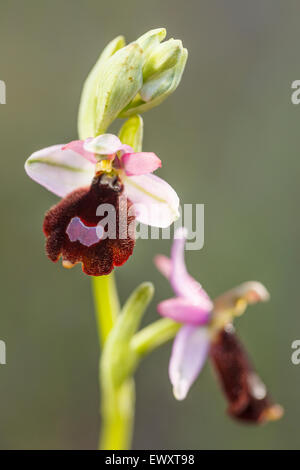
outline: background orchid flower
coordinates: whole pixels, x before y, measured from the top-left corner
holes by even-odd
[[[26,173],[34,180],[64,199],[47,213],[44,222],[44,232],[47,238],[46,250],[49,258],[55,262],[62,256],[64,267],[71,267],[78,262],[82,263],[84,272],[93,275],[108,274],[114,267],[123,264],[132,253],[134,245],[134,236],[127,233],[120,233],[118,221],[120,216],[126,215],[126,230],[135,220],[159,227],[167,227],[178,217],[179,198],[170,185],[160,178],[151,173],[161,166],[161,160],[152,152],[134,152],[130,146],[122,144],[117,136],[110,134],[104,134],[93,139],[80,140],[64,145],[53,146],[36,152],[29,157],[25,164]],[[102,220],[97,213],[97,208],[102,204],[110,204],[116,209],[116,235],[114,239],[104,238],[105,232],[95,229]],[[120,205],[122,195],[125,200]]]
[[[234,418],[256,423],[280,418],[283,412],[281,406],[272,404],[266,390],[265,386],[253,369],[245,351],[235,334],[232,322],[234,317],[242,314],[248,304],[269,300],[269,294],[265,287],[259,282],[246,282],[222,295],[212,302],[200,284],[189,275],[186,269],[184,259],[184,247],[187,234],[186,229],[178,229],[175,233],[170,259],[159,254],[155,259],[156,266],[169,281],[177,297],[159,303],[157,308],[160,315],[167,317],[183,324],[174,341],[169,366],[169,376],[172,384],[175,397],[179,400],[183,400],[202,369],[208,356],[210,356],[215,367],[224,392],[229,403],[228,412]]]

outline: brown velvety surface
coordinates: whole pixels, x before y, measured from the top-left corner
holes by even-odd
[[[86,274],[96,276],[109,274],[115,266],[119,266],[125,263],[133,251],[135,240],[119,227],[120,214],[128,214],[126,230],[130,224],[134,223],[135,218],[132,214],[132,210],[128,213],[132,205],[123,194],[123,187],[118,179],[109,178],[105,174],[95,177],[90,188],[81,188],[70,193],[46,213],[43,226],[43,230],[46,237],[46,253],[50,260],[57,262],[60,257],[71,264],[82,263],[82,269]],[[72,218],[79,217],[86,226],[96,226],[106,215],[97,217],[96,212],[99,204],[110,204],[114,206],[116,213],[116,239],[106,238],[91,246],[86,246],[78,241],[71,242],[66,232],[68,226]]]
[[[228,414],[237,419],[249,422],[256,423],[263,422],[266,416],[265,412],[269,410],[271,404],[263,383],[254,371],[247,354],[245,350],[234,332],[234,328],[231,325],[225,330],[220,331],[211,346],[210,355],[222,387],[229,404],[228,409]]]

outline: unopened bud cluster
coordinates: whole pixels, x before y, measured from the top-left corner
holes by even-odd
[[[79,131],[81,139],[98,135],[105,132],[109,125],[118,117],[125,117],[144,112],[158,105],[176,89],[181,79],[187,59],[187,51],[180,40],[170,39],[165,42],[166,30],[162,28],[150,31],[126,46],[122,36],[116,38],[107,45],[88,77],[85,83],[81,99],[79,114]]]

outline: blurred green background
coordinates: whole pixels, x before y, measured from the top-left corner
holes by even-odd
[[[0,367],[0,449],[87,449],[96,447],[99,423],[97,370],[99,354],[89,280],[78,267],[70,271],[51,263],[44,254],[44,240],[41,228],[44,212],[58,199],[26,177],[23,168],[24,160],[37,149],[75,139],[78,104],[83,81],[104,46],[116,35],[124,34],[129,42],[153,27],[167,27],[169,37],[181,38],[190,55],[182,83],[176,92],[163,105],[145,114],[145,150],[155,151],[164,161],[159,174],[175,187],[184,203],[205,203],[205,247],[199,252],[186,252],[188,268],[213,297],[242,281],[256,279],[265,283],[272,295],[270,303],[251,308],[237,323],[237,328],[270,392],[287,411],[281,421],[261,427],[246,427],[230,420],[225,413],[225,402],[211,369],[208,365],[185,401],[180,404],[173,399],[167,373],[170,343],[146,358],[137,375],[137,409],[134,448],[139,449],[241,449],[300,448],[299,417],[300,368],[291,363],[291,342],[300,338],[299,293],[299,189],[300,108],[291,104],[291,82],[299,78],[300,3],[296,1],[256,0],[188,0],[117,1],[85,0],[41,1],[1,0],[0,35],[0,78],[7,84],[7,105],[0,105],[1,197],[1,297],[0,338],[7,343],[7,365]],[[170,288],[153,266],[152,257],[159,252],[169,254],[169,241],[138,241],[133,258],[116,273],[122,301],[141,280],[153,280],[157,293],[145,318],[145,324],[157,318],[156,303],[172,294]]]

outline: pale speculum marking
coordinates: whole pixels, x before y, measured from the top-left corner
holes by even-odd
[[[99,242],[103,236],[104,230],[102,226],[100,225],[93,227],[87,226],[83,223],[79,217],[75,217],[71,219],[71,220],[66,230],[66,232],[71,242],[79,241],[82,244],[89,247]]]

